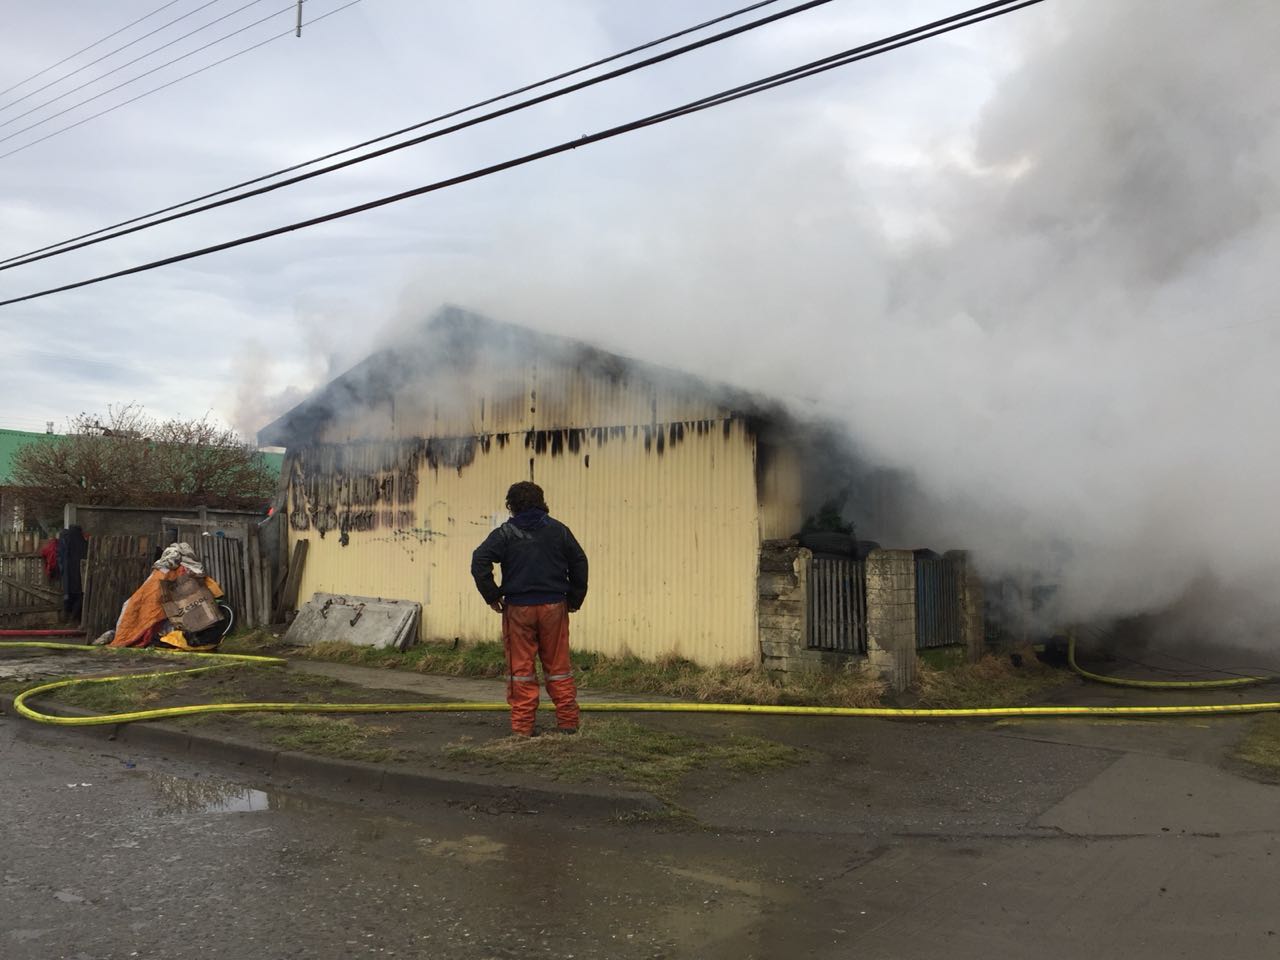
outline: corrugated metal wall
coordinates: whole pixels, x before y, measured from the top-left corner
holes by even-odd
[[[803,476],[799,453],[792,445],[758,444],[756,454],[760,462],[758,469],[760,512],[760,536],[762,540],[785,539],[796,535],[804,523],[803,500]]]
[[[520,367],[479,368],[462,372],[436,371],[416,389],[403,390],[392,400],[370,408],[350,408],[339,412],[324,430],[321,440],[331,443],[400,437],[454,437],[590,426],[600,427],[694,421],[724,417],[725,413],[712,399],[666,388],[631,371],[619,371],[615,377],[598,372],[587,373],[553,359],[539,359]]]
[[[740,420],[689,418],[687,422],[653,424],[653,412],[711,413],[702,403],[657,402],[654,390],[624,390],[597,378],[565,376],[564,409],[548,401],[546,416],[609,424],[614,400],[619,418],[645,410],[647,426],[612,430],[590,429],[535,439],[522,433],[477,449],[471,462],[460,469],[419,465],[412,524],[379,522],[374,529],[348,530],[346,546],[335,528],[321,538],[316,529],[290,531],[291,541],[307,536],[311,542],[299,596],[324,591],[424,600],[423,634],[430,638],[497,639],[500,623],[476,592],[469,573],[470,552],[505,515],[504,491],[513,481],[531,478],[545,487],[551,512],[572,527],[592,560],[591,595],[573,625],[575,647],[613,654],[629,652],[649,658],[672,652],[706,664],[758,657],[756,625],[756,576],[761,525],[755,464],[755,439]],[[339,469],[332,448],[298,451],[303,465]],[[486,402],[485,424],[496,427],[495,410],[514,417],[514,410]],[[536,405],[549,395],[546,386],[532,389]],[[367,450],[351,460],[374,465]],[[341,478],[328,477],[332,490],[344,487]],[[537,424],[535,405],[529,429],[546,430]],[[406,406],[397,398],[397,417]]]

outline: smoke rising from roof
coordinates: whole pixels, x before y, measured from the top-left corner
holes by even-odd
[[[1280,10],[1263,0],[1087,2],[1045,6],[1026,21],[1021,62],[997,86],[972,128],[886,150],[856,111],[859,77],[846,71],[815,102],[765,101],[680,122],[681,152],[671,153],[671,141],[639,135],[626,148],[667,167],[625,191],[613,180],[585,177],[568,204],[529,195],[484,254],[426,265],[404,300],[404,316],[419,319],[445,299],[549,332],[585,337],[626,354],[784,396],[801,395],[846,424],[862,449],[881,464],[915,473],[924,501],[903,546],[970,547],[989,572],[1037,571],[1060,582],[1058,613],[1075,618],[1125,615],[1167,606],[1205,576],[1253,599],[1233,606],[1235,639],[1260,638],[1280,617],[1272,592],[1280,572],[1280,517],[1274,490],[1280,466],[1277,306],[1280,292],[1280,84],[1270,83]],[[599,165],[619,156],[604,149],[565,163]]]

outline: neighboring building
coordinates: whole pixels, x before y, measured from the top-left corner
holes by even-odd
[[[330,592],[422,601],[424,637],[495,640],[499,620],[480,598],[469,575],[470,553],[505,518],[504,495],[511,482],[531,479],[544,487],[552,513],[572,527],[591,559],[591,591],[573,629],[576,648],[651,658],[673,654],[707,664],[759,659],[758,575],[762,541],[793,536],[803,523],[803,431],[777,403],[567,340],[487,321],[454,308],[440,312],[417,341],[376,353],[259,432],[259,444],[287,446],[289,540],[310,539],[299,596]]]
[[[48,432],[32,432],[4,429],[0,429],[0,532],[26,529],[28,522],[27,512],[22,494],[23,488],[15,485],[13,475],[13,462],[17,453],[22,447],[34,442],[56,442],[58,435]]]

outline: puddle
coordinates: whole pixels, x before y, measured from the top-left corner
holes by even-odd
[[[255,789],[244,784],[211,777],[186,777],[154,771],[137,771],[129,774],[145,778],[157,796],[155,816],[188,815],[209,815],[269,812],[332,815],[343,810],[344,834],[355,839],[370,841],[382,839],[396,821],[392,818],[366,817],[360,814],[349,818],[343,807],[288,791]]]
[[[255,789],[244,785],[212,778],[204,779],[185,778],[163,773],[150,772],[144,774],[157,794],[159,801],[157,813],[161,815],[178,813],[193,814],[214,814],[260,812],[280,809],[282,798],[272,792]]]
[[[421,838],[416,841],[419,847],[431,855],[449,858],[455,858],[465,863],[473,865],[503,860],[506,844],[482,835],[470,835],[457,840],[434,840],[430,838]]]

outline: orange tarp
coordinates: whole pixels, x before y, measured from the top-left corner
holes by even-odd
[[[146,646],[154,639],[155,628],[167,618],[163,606],[163,582],[176,580],[187,573],[183,566],[172,570],[155,570],[128,600],[116,624],[115,635],[109,645],[115,647],[127,647]],[[204,583],[216,599],[224,594],[215,580],[205,576]]]

